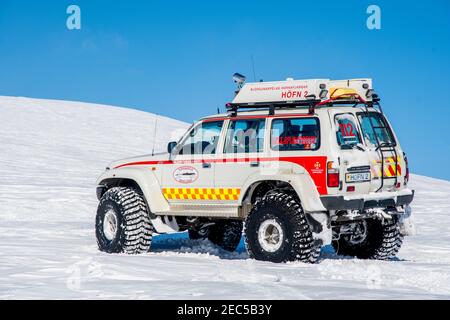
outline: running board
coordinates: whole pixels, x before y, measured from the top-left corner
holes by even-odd
[[[155,215],[185,216],[201,217],[236,218],[240,217],[240,210],[238,206],[232,205],[203,204],[194,205],[192,204],[171,204],[169,211],[165,212],[156,212]]]

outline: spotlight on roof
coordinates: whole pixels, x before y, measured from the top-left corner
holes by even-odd
[[[373,97],[375,95],[376,95],[374,90],[372,89],[368,89],[370,90],[367,90],[366,94],[366,98],[370,98],[369,99]]]
[[[242,84],[245,83],[246,79],[246,77],[244,75],[237,73],[236,72],[233,76],[233,81],[238,84]]]
[[[237,91],[236,89],[235,94],[238,94],[240,90],[243,86],[246,80],[246,77],[244,75],[237,73],[236,72],[233,76],[233,80],[237,85]]]
[[[326,98],[328,94],[328,90],[322,89],[319,94],[320,99],[324,99]]]

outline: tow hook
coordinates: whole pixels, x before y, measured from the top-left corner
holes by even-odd
[[[388,219],[386,220],[391,220],[393,218],[392,215],[391,215],[383,210],[379,210],[379,212],[381,216],[381,218]]]

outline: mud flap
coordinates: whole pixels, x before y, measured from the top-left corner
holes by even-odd
[[[170,233],[174,233],[179,231],[179,227],[176,218],[171,216],[172,217],[164,216],[157,216],[156,218],[151,220],[153,226],[156,232],[156,233],[161,234]]]
[[[400,227],[400,233],[404,236],[411,236],[416,235],[417,231],[414,222],[414,220],[411,207],[407,205],[406,204],[404,214],[400,216],[400,221],[399,219]]]
[[[332,243],[332,237],[331,220],[329,214],[326,212],[313,212],[311,213],[307,213],[306,216],[308,223],[310,226],[313,233],[313,237],[316,243],[321,246],[328,245]]]

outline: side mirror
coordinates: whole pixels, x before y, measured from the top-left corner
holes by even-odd
[[[177,145],[177,142],[173,141],[171,142],[169,142],[167,148],[168,153],[171,154],[173,150],[174,150]]]

